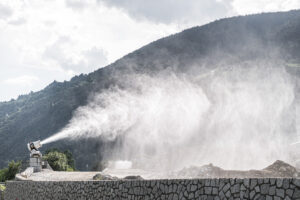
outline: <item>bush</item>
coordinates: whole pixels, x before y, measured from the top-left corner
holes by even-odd
[[[5,182],[5,181],[14,179],[16,174],[20,171],[21,167],[21,163],[20,161],[16,162],[12,161],[8,164],[8,167],[1,170],[0,171],[0,182]]]
[[[5,185],[0,184],[0,199],[3,200],[4,200],[4,193],[6,188]]]
[[[0,191],[4,191],[6,189],[5,185],[0,184]]]
[[[43,159],[47,161],[53,170],[58,171],[74,171],[75,169],[74,164],[74,160],[72,155],[71,152],[67,151],[63,152],[57,149],[52,149],[45,152],[47,153],[43,156]]]

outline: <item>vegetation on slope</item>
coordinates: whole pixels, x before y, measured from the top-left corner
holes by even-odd
[[[69,151],[61,151],[57,149],[49,149],[51,150],[47,150],[45,156],[44,154],[43,159],[47,161],[53,170],[58,171],[75,171],[75,161],[74,161],[72,153]]]
[[[0,170],[0,182],[5,182],[5,181],[14,179],[16,174],[19,173],[19,172],[21,168],[21,163],[20,161],[16,162],[12,161],[8,164],[8,167]]]

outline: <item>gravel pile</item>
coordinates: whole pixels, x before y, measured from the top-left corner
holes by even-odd
[[[277,160],[271,165],[261,170],[250,170],[246,171],[232,170],[225,170],[212,164],[206,165],[199,167],[193,167],[185,168],[177,172],[174,172],[170,174],[171,177],[182,178],[260,178],[269,177],[267,178],[276,177],[283,177],[296,178],[300,177],[300,171],[294,167],[282,161]]]

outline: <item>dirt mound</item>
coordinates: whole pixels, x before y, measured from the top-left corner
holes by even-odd
[[[114,176],[109,175],[107,174],[97,173],[94,177],[93,175],[93,180],[117,180],[120,179]]]
[[[294,167],[282,161],[278,160],[271,165],[263,169],[263,170],[271,172],[275,174],[276,174],[277,177],[300,177],[300,172]]]
[[[211,164],[198,167],[192,166],[194,167],[185,168],[177,172],[171,174],[170,176],[178,178],[254,178],[269,177],[267,178],[276,177],[300,177],[300,172],[294,167],[282,161],[277,160],[271,165],[261,170],[250,170],[246,171],[234,170],[225,170],[219,167],[215,166]]]
[[[120,179],[129,180],[144,180],[142,179],[144,178],[139,175],[133,175],[125,176],[124,178],[120,178],[115,176],[108,175],[110,174],[97,173],[93,178],[93,180],[122,180]]]
[[[194,177],[201,178],[210,178],[219,177],[224,175],[224,171],[222,168],[214,166],[213,164],[208,164],[210,165],[206,165],[199,167],[194,166],[187,168],[185,168],[177,172],[173,173],[172,173],[171,177],[173,176],[188,178],[196,178]]]

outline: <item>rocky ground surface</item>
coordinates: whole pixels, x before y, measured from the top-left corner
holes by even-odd
[[[27,178],[27,180],[38,181],[84,181],[93,180],[93,178],[98,172],[63,172],[47,170],[43,170],[42,172],[39,172],[31,174],[30,177]]]
[[[137,169],[107,169],[101,172],[60,172],[48,170],[43,170],[42,172],[34,173],[27,178],[27,180],[38,181],[77,181],[100,180],[111,180],[128,179],[132,180],[153,179],[178,179],[201,178],[280,178],[278,177],[287,178],[300,178],[300,171],[294,167],[282,161],[276,161],[271,165],[261,170],[250,170],[246,171],[230,170],[225,170],[219,167],[215,166],[211,164],[198,167],[194,166],[194,167],[185,168],[181,170],[176,172],[164,173],[160,173],[148,171]]]

